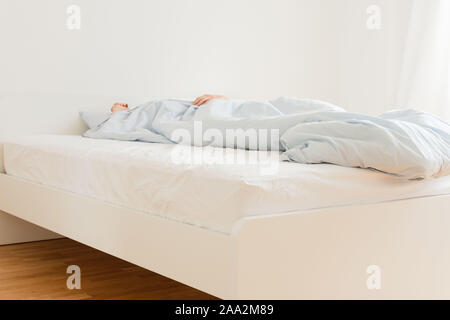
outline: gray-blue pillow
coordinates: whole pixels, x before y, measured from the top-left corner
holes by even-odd
[[[79,113],[81,117],[84,122],[88,127],[90,129],[96,128],[99,125],[108,119],[111,115],[111,113],[107,112],[100,112],[84,111],[80,111]]]

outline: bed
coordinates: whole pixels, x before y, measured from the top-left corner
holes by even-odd
[[[77,124],[77,128],[52,129],[50,135],[41,135],[45,130],[24,133],[3,139],[3,169],[0,175],[0,209],[14,216],[128,261],[221,298],[250,299],[319,299],[450,298],[450,278],[447,271],[450,267],[450,177],[419,181],[405,181],[374,171],[328,165],[303,165],[292,163],[279,163],[275,174],[262,174],[259,164],[209,164],[175,163],[171,157],[174,146],[81,138],[82,126]],[[367,286],[372,265],[380,269],[381,288],[375,290]]]

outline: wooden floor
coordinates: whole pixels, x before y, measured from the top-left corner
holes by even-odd
[[[215,299],[212,296],[159,275],[69,239],[59,239],[31,243],[0,246],[0,299]],[[69,290],[66,285],[67,278],[71,275],[66,273],[68,265],[78,265],[81,270],[81,290]]]

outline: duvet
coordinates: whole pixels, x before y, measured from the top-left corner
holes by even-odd
[[[263,102],[215,100],[200,107],[192,106],[190,101],[172,100],[159,100],[146,103],[130,110],[115,113],[107,119],[84,133],[84,137],[162,143],[172,143],[260,150],[280,150],[283,160],[306,164],[329,163],[343,166],[364,168],[378,170],[405,179],[419,179],[444,176],[450,174],[450,125],[431,114],[415,110],[396,110],[387,112],[377,117],[347,112],[341,108],[326,102],[307,99],[282,98]]]

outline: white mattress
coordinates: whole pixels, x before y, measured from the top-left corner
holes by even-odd
[[[262,164],[205,164],[181,163],[172,161],[172,152],[176,146],[171,145],[89,139],[76,136],[30,136],[6,142],[4,146],[5,173],[38,183],[103,200],[118,205],[229,234],[240,219],[251,216],[273,215],[307,211],[321,208],[379,202],[435,195],[450,194],[450,177],[418,181],[404,181],[388,175],[374,171],[323,164],[319,165],[306,165],[277,161],[277,171],[271,174],[261,171]],[[251,151],[237,150],[227,150],[235,154],[250,155]],[[198,151],[198,148],[182,147]]]

